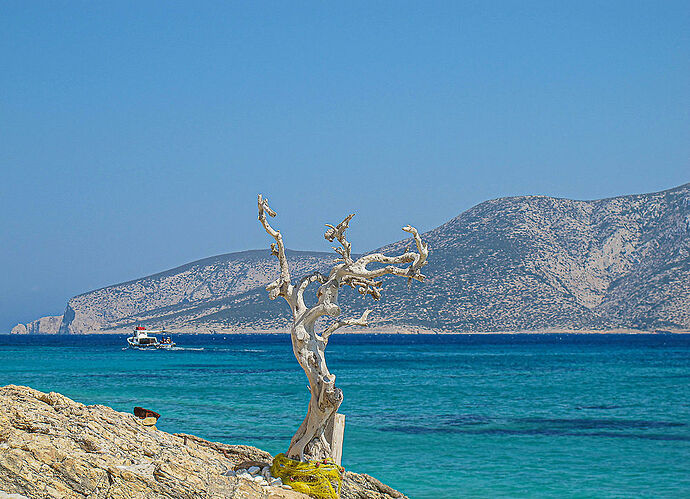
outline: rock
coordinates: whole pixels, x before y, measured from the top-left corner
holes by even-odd
[[[343,477],[340,499],[375,499],[402,498],[407,499],[405,495],[394,489],[384,484],[375,478],[365,474],[359,474],[346,471]]]
[[[47,316],[33,321],[26,324],[18,324],[11,329],[11,334],[56,334],[58,331],[62,322],[63,316]]]
[[[154,417],[146,417],[148,418],[140,419],[138,420],[139,424],[143,425],[144,426],[154,426],[158,420]]]
[[[269,481],[269,485],[272,486],[282,486],[283,484],[283,483],[281,478],[273,478]]]
[[[4,492],[0,491],[0,499],[29,499],[28,497],[18,494],[8,494]]]
[[[253,466],[249,468],[248,469],[247,471],[252,475],[256,475],[260,470],[261,469],[257,466]]]
[[[238,464],[235,469],[245,469],[245,470],[254,466],[261,468],[268,465],[268,463],[272,461],[272,456],[266,452],[262,459],[245,460]],[[222,452],[227,452],[223,449],[218,449]],[[253,450],[254,448],[249,447]]]
[[[24,335],[28,334],[28,330],[26,326],[26,325],[20,323],[16,325],[11,329],[10,334],[15,335]],[[0,499],[4,497],[10,497],[6,495],[5,496],[0,495]],[[0,494],[4,494],[5,493],[0,493]]]
[[[133,414],[122,413],[101,405],[85,406],[55,392],[45,393],[26,387],[8,385],[0,389],[0,499],[26,496],[33,499],[88,497],[92,499],[135,499],[152,498],[175,499],[211,498],[308,499],[306,495],[293,490],[288,485],[269,489],[261,488],[270,483],[260,475],[253,477],[245,470],[237,471],[237,466],[247,462],[260,462],[264,468],[273,458],[269,453],[254,447],[211,442],[189,434],[171,434],[141,425]],[[403,495],[369,476],[345,472],[342,499],[380,499],[399,498]]]
[[[257,483],[222,474],[240,462],[267,454],[259,449],[207,442],[195,437],[185,445],[181,437],[140,425],[133,414],[120,413],[106,406],[85,406],[56,393],[47,394],[29,388],[10,385],[0,388],[0,488],[6,495],[17,494],[35,499],[89,497],[95,499],[113,498],[130,499],[148,498],[183,499],[220,497],[229,498],[268,498],[268,492]],[[282,491],[276,498],[295,499],[308,497],[296,492]],[[228,457],[217,450],[224,449]]]

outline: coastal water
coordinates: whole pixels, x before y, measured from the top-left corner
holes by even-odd
[[[346,398],[340,410],[347,418],[342,465],[353,471],[369,473],[414,498],[481,497],[690,497],[690,335],[333,335],[326,356]],[[285,450],[305,411],[308,398],[306,379],[294,358],[287,335],[177,336],[174,340],[186,349],[174,351],[124,351],[124,336],[0,336],[0,384],[22,384],[44,391],[58,391],[86,404],[105,404],[129,413],[136,404],[160,412],[159,430],[192,433],[214,441],[258,446],[275,454]]]

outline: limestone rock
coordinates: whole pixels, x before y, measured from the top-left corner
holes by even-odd
[[[63,316],[59,315],[60,316],[47,316],[25,324],[18,324],[11,329],[11,334],[55,334],[59,331]]]
[[[19,324],[15,325],[11,330],[10,334],[17,335],[23,335],[28,334],[28,330],[25,324]],[[1,495],[0,498],[2,497]]]
[[[95,499],[184,498],[225,498],[300,499],[308,496],[289,489],[262,486],[266,481],[258,474],[261,483],[242,478],[226,473],[245,462],[267,463],[273,461],[270,454],[254,447],[210,442],[195,436],[183,434],[171,434],[140,425],[133,414],[119,412],[102,405],[86,406],[55,392],[45,393],[26,387],[8,385],[0,389],[0,499],[28,497],[34,499],[87,497]],[[342,498],[391,498],[404,496],[366,475],[345,473]]]
[[[267,453],[245,446],[227,446],[188,438],[186,446],[184,438],[139,425],[133,415],[119,412],[104,406],[85,406],[56,393],[44,393],[28,388],[9,385],[0,389],[0,489],[8,494],[19,494],[34,498],[90,497],[95,498],[206,498],[217,497],[298,498],[306,496],[293,491],[276,490],[269,492],[258,484],[222,474],[241,460]],[[218,452],[218,447],[226,448],[226,453]]]
[[[384,484],[375,478],[365,474],[359,474],[346,471],[343,478],[343,482],[340,499],[384,499],[393,498],[408,499],[402,493]]]

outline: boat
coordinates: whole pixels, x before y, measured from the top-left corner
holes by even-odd
[[[170,336],[163,336],[159,341],[158,337],[152,334],[163,334],[166,332],[162,330],[148,330],[142,326],[137,326],[134,330],[133,336],[127,338],[128,345],[132,348],[144,350],[157,349],[171,349],[176,345]]]

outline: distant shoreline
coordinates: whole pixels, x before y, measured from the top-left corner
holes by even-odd
[[[666,336],[667,335],[690,334],[690,330],[653,331],[630,329],[583,330],[550,329],[544,330],[509,331],[453,331],[418,328],[395,328],[385,329],[356,329],[339,332],[338,335],[359,335],[363,334],[378,335],[483,335],[542,335],[547,334],[558,335],[590,335],[594,334],[601,335],[613,334]],[[287,329],[220,330],[212,331],[195,331],[170,329],[165,332],[172,335],[272,335],[289,334]],[[74,334],[42,334],[30,333],[26,334],[0,333],[4,336],[79,336],[102,335],[131,335],[131,330],[119,330],[94,331],[90,333]]]

